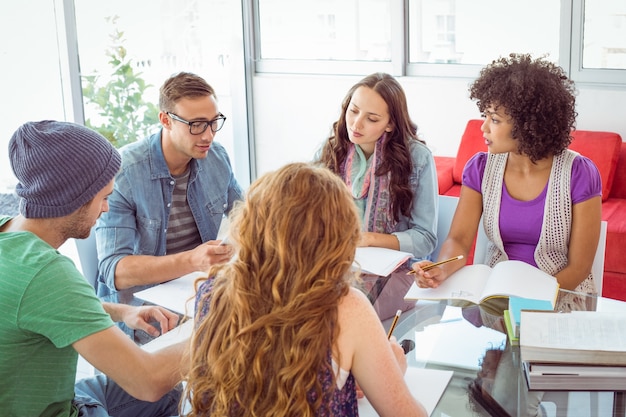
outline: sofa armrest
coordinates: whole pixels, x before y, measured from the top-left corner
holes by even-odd
[[[453,169],[455,162],[455,157],[438,156],[434,156],[437,174],[439,194],[444,195],[454,184],[452,175]]]

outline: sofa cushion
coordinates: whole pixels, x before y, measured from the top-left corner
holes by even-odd
[[[485,152],[488,150],[481,128],[483,121],[482,119],[472,119],[467,122],[466,128],[462,136],[452,174],[454,182],[460,184],[462,183],[462,175],[464,167],[469,159],[478,152],[484,151]]]
[[[438,184],[439,194],[443,195],[449,188],[453,186],[452,172],[455,161],[455,157],[438,156],[434,156],[435,163],[436,167]]]
[[[610,198],[602,204],[602,220],[607,220],[607,233],[606,242],[605,265],[604,267],[605,271],[611,271],[624,273],[626,261],[623,248],[626,248],[626,199],[620,199]]]
[[[602,185],[602,201],[606,201],[609,196],[613,182],[620,153],[622,141],[619,134],[610,132],[592,131],[576,130],[572,132],[573,139],[569,148],[591,159],[598,169],[601,177]]]
[[[610,192],[610,198],[615,198],[626,199],[626,142],[622,142],[620,149],[620,154],[612,184]]]

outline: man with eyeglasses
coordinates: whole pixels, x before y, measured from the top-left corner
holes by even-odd
[[[232,207],[234,202],[243,198],[243,191],[234,176],[228,156],[224,148],[214,140],[226,119],[219,109],[214,89],[202,78],[194,74],[183,72],[174,75],[165,81],[160,90],[159,107],[160,131],[144,139],[121,148],[122,166],[115,180],[114,190],[109,199],[109,211],[102,216],[96,226],[99,265],[98,272],[98,295],[106,299],[118,301],[127,294],[173,279],[194,271],[206,271],[211,265],[227,261],[231,255],[231,247],[215,240],[223,217]]]

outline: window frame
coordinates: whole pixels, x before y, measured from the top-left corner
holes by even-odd
[[[585,69],[583,66],[583,52],[584,44],[583,40],[584,30],[584,20],[585,0],[573,0],[571,10],[571,55],[569,65],[569,73],[571,78],[577,83],[621,86],[626,87],[626,69]]]
[[[366,75],[380,70],[398,76],[453,78],[476,78],[483,65],[426,63],[410,63],[408,59],[409,24],[408,9],[410,0],[391,0],[392,33],[391,38],[392,52],[391,61],[380,62],[364,61],[265,59],[261,58],[259,7],[258,0],[243,0],[251,10],[248,26],[252,37],[251,44],[254,48],[251,52],[255,74],[308,74],[331,75]],[[604,69],[583,69],[582,58],[584,14],[584,0],[560,0],[559,63],[577,84],[612,85],[626,88],[626,70]]]

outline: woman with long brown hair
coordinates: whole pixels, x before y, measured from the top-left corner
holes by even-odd
[[[436,247],[438,186],[434,159],[431,152],[422,140],[418,139],[417,126],[409,116],[407,101],[403,88],[395,78],[385,73],[374,73],[362,79],[349,90],[342,104],[340,117],[333,125],[331,136],[326,140],[318,157],[319,162],[340,176],[348,186],[361,215],[363,232],[359,245],[389,248],[411,253],[415,259],[426,259]],[[380,295],[368,291],[381,319],[389,318],[398,308],[406,309],[412,306],[405,303],[403,297],[412,283],[404,270],[392,275],[388,280],[377,279],[386,284]]]
[[[229,238],[236,252],[230,263],[210,268],[208,281],[203,282],[197,294],[196,327],[191,346],[191,367],[185,394],[191,405],[191,416],[357,416],[356,381],[376,410],[383,416],[426,416],[424,409],[411,395],[403,379],[406,362],[402,349],[394,340],[388,341],[381,323],[367,298],[351,284],[359,277],[351,270],[356,247],[361,237],[358,215],[350,194],[341,180],[327,169],[302,163],[294,163],[261,177],[250,186],[245,199],[231,214]]]

